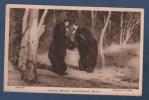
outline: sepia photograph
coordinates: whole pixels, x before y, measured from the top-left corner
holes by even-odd
[[[125,8],[103,7],[63,6],[41,5],[6,4],[5,27],[5,32],[4,77],[4,92],[19,92],[42,93],[67,94],[102,95],[141,96],[142,94],[143,66],[143,53],[144,19],[144,9],[140,8]]]

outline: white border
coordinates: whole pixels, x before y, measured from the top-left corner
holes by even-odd
[[[94,95],[112,95],[129,96],[141,96],[142,94],[142,90],[143,72],[143,51],[144,33],[144,9],[142,8],[122,8],[104,7],[87,7],[69,6],[60,6],[42,5],[33,5],[15,4],[8,4],[6,5],[5,24],[5,42],[4,67],[4,92],[22,92],[39,93],[50,93],[67,94],[77,94]],[[93,11],[91,10],[98,11],[120,11],[137,12],[141,12],[141,30],[140,47],[140,70],[139,85],[139,89],[114,89],[96,88],[77,88],[55,87],[44,87],[18,86],[8,86],[8,54],[9,46],[8,48],[9,40],[9,14],[10,8],[25,8],[48,9],[65,10],[88,10]]]

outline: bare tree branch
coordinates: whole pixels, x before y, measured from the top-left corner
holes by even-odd
[[[41,28],[44,28],[43,23],[46,15],[48,11],[48,9],[45,9],[43,14],[41,18],[37,29],[38,29],[38,37],[40,37],[44,31],[45,30]],[[42,31],[41,32],[41,30],[42,30]]]
[[[105,64],[105,59],[103,49],[103,41],[104,35],[108,25],[110,17],[111,17],[111,11],[109,11],[107,19],[105,22],[105,23],[104,27],[101,32],[100,40],[99,43],[100,41],[99,48],[101,59],[101,66],[103,67]]]

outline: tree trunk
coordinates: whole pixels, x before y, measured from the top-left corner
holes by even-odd
[[[131,25],[127,30],[125,34],[126,34],[125,39],[123,41],[122,47],[125,47],[130,37],[131,31],[130,33],[131,29]]]
[[[92,31],[94,35],[94,11],[91,11],[91,15],[92,25]]]
[[[135,22],[135,23],[132,24],[134,25],[130,25],[127,31],[126,37],[123,45],[126,46],[126,45],[130,38],[133,32],[133,31],[138,24],[140,24],[140,20],[138,18]]]
[[[21,43],[20,53],[19,53],[20,55],[19,60],[20,58],[19,63],[19,67],[22,73],[22,79],[27,82],[36,82],[38,79],[36,69],[37,56],[38,46],[39,39],[43,33],[44,31],[45,25],[43,25],[44,19],[46,15],[48,10],[45,10],[42,16],[40,22],[39,20],[39,25],[38,22],[39,10],[37,9],[30,9],[28,14],[28,18],[27,24],[26,27],[26,31],[23,36]],[[25,19],[24,18],[24,22],[26,22],[27,19]],[[26,15],[25,13],[24,16]]]
[[[133,31],[135,28],[140,22],[140,20],[139,19],[134,17],[134,16],[136,16],[131,13],[128,14],[129,16],[127,20],[124,20],[123,17],[123,13],[121,13],[121,21],[120,22],[121,26],[120,41],[120,45],[121,47],[125,47],[127,44],[127,43],[129,40],[133,32]]]
[[[99,43],[99,52],[101,60],[101,67],[105,66],[105,59],[103,49],[103,41],[106,30],[108,25],[111,14],[111,10],[109,13],[106,21],[103,29],[102,29]]]
[[[56,20],[55,9],[53,11],[54,15],[53,13],[53,20],[54,26],[56,24]]]
[[[38,9],[30,9],[29,14],[29,16],[28,21],[29,19],[28,26],[28,39],[26,40],[29,40],[25,42],[27,42],[28,49],[27,56],[26,65],[24,65],[24,69],[22,71],[22,79],[27,82],[32,82],[37,80],[36,66],[35,63],[36,65],[36,60],[37,46],[38,46],[37,43],[37,36],[38,16],[39,12]]]
[[[26,66],[27,57],[28,53],[28,37],[29,27],[27,30],[27,25],[28,21],[27,21],[29,14],[29,9],[25,9],[25,11],[22,24],[22,39],[20,47],[19,55],[18,68],[19,70],[24,71]]]
[[[111,20],[109,20],[108,31],[111,35]]]
[[[95,28],[96,24],[97,12],[95,11],[91,11],[91,15],[92,27],[92,32],[93,36],[97,39]]]
[[[123,12],[121,12],[120,23],[121,30],[120,37],[120,43],[119,43],[121,47],[123,44],[123,32],[124,34],[123,29]]]
[[[81,26],[82,26],[82,22],[81,15],[81,10],[78,11],[79,16],[78,25]]]
[[[28,22],[27,21],[29,13],[29,9],[25,9],[25,12],[23,17],[22,30],[22,34],[24,34],[24,32],[25,32],[27,28],[27,24]]]

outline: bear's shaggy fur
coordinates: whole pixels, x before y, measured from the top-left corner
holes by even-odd
[[[78,47],[80,57],[79,64],[79,68],[80,70],[84,70],[88,72],[93,72],[94,68],[95,68],[98,54],[98,49],[97,42],[93,36],[92,35],[92,34],[89,29],[85,28],[78,27],[78,29],[77,29],[75,38],[77,45],[77,49]]]
[[[50,45],[49,52],[48,56],[51,61],[54,71],[55,72],[60,75],[64,75],[67,68],[67,66],[64,61],[66,54],[66,43],[67,37],[65,36],[66,30],[65,24],[64,23],[60,23],[56,25],[53,30],[53,40],[51,44]]]

